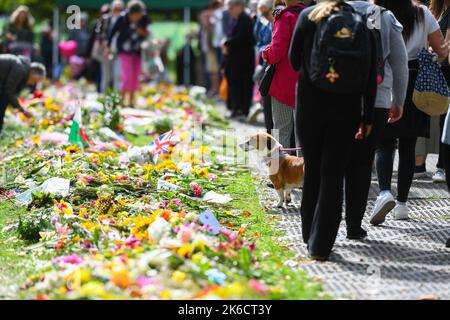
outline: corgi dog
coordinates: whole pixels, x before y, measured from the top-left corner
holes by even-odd
[[[304,176],[304,159],[288,155],[282,152],[282,145],[271,135],[267,133],[259,133],[249,137],[246,141],[238,146],[243,150],[247,152],[255,150],[262,156],[269,169],[269,178],[278,194],[279,198],[277,205],[280,208],[292,201],[291,193],[294,188],[300,188],[303,182]]]

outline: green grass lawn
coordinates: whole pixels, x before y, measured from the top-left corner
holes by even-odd
[[[323,289],[321,285],[307,276],[305,272],[294,269],[284,264],[288,260],[295,260],[295,253],[286,247],[277,238],[281,235],[276,229],[275,222],[272,217],[265,212],[259,202],[253,179],[249,171],[245,169],[225,188],[224,192],[230,194],[235,200],[230,205],[235,209],[245,210],[246,214],[235,218],[237,223],[247,225],[246,234],[247,237],[257,239],[256,244],[260,251],[258,258],[260,260],[264,260],[266,267],[263,271],[266,283],[275,284],[277,280],[279,286],[284,288],[285,294],[276,298],[297,300],[322,299],[330,299],[330,297],[323,294]]]
[[[28,276],[36,271],[36,269],[39,265],[48,261],[47,252],[38,248],[29,246],[26,242],[17,238],[16,232],[12,231],[4,231],[3,227],[18,223],[19,219],[19,215],[26,215],[28,211],[24,208],[19,208],[8,202],[4,202],[0,204],[0,295],[0,299],[8,299],[20,297],[20,287],[25,284]]]

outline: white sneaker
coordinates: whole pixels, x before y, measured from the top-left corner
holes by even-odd
[[[446,178],[445,171],[442,169],[438,169],[433,176],[432,179],[434,183],[441,183],[446,182]]]
[[[387,214],[395,208],[396,203],[392,194],[390,193],[385,193],[377,197],[372,216],[369,222],[373,225],[377,225],[382,224],[385,220]]]
[[[405,205],[403,205],[397,204],[394,210],[394,219],[397,220],[405,220],[409,219],[409,208]]]

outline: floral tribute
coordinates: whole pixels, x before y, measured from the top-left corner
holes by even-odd
[[[277,283],[265,283],[263,262],[258,255],[258,248],[253,237],[246,237],[244,226],[227,223],[228,204],[203,201],[205,194],[213,190],[220,193],[229,178],[236,174],[233,167],[210,155],[215,146],[207,146],[208,142],[199,143],[195,126],[205,128],[210,141],[217,141],[216,135],[225,124],[212,106],[205,102],[202,92],[195,88],[190,91],[169,86],[144,89],[138,103],[140,109],[122,110],[119,118],[111,102],[118,99],[98,97],[88,85],[70,83],[66,85],[52,86],[33,98],[25,102],[37,117],[30,122],[17,115],[9,115],[8,123],[14,123],[21,128],[3,149],[3,169],[9,172],[0,200],[27,207],[27,213],[20,216],[14,230],[20,238],[46,248],[49,256],[48,262],[36,274],[32,274],[22,288],[26,297],[36,299],[202,299],[283,298],[282,290]],[[74,112],[81,107],[83,127],[90,144],[71,145],[68,140]],[[174,130],[168,154],[152,155],[151,145],[153,137],[169,130]],[[198,217],[209,209],[221,224],[219,233],[215,236]],[[139,136],[149,140],[136,147],[132,141]],[[162,128],[161,119],[170,118]],[[108,108],[104,108],[104,100],[108,101]],[[233,214],[244,214],[241,210]]]

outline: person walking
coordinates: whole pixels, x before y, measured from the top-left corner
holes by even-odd
[[[222,44],[222,49],[225,56],[225,74],[228,81],[228,87],[230,98],[230,106],[232,111],[229,118],[234,118],[242,116],[247,117],[251,106],[253,93],[253,77],[255,66],[255,48],[254,50],[255,40],[253,34],[253,22],[249,15],[245,12],[245,0],[228,0],[228,11],[233,19],[233,27],[231,32],[227,39]]]
[[[375,156],[375,148],[388,124],[398,121],[402,116],[408,81],[408,61],[406,48],[402,34],[403,28],[391,11],[383,10],[377,6],[366,1],[347,1],[350,5],[363,15],[372,12],[379,15],[379,24],[374,26],[379,35],[378,39],[380,48],[382,48],[380,64],[382,68],[378,73],[383,76],[378,82],[377,95],[375,103],[372,132],[366,139],[354,141],[345,177],[345,208],[346,216],[347,238],[355,240],[364,239],[368,233],[361,227],[363,218],[366,210],[368,197],[371,184],[372,168]]]
[[[121,67],[121,72],[122,78],[121,85],[123,104],[127,103],[129,107],[134,107],[134,95],[139,89],[139,77],[142,71],[141,44],[149,34],[148,27],[149,21],[144,3],[139,0],[131,0],[127,5],[126,11],[122,12],[120,16],[112,28],[108,38],[108,47],[110,48],[117,33],[116,43]],[[128,103],[126,100],[128,96]]]
[[[302,12],[295,27],[289,54],[290,61],[295,71],[299,72],[297,95],[296,118],[296,128],[303,150],[305,165],[305,174],[301,209],[303,240],[307,245],[310,256],[318,261],[328,259],[335,241],[342,216],[344,178],[356,133],[362,122],[363,135],[370,135],[377,86],[376,57],[372,53],[375,49],[375,43],[368,29],[343,0],[324,1],[306,9]],[[327,52],[336,52],[352,38],[352,47],[360,53],[356,59],[352,51],[345,51],[333,57],[328,56]],[[335,29],[340,31],[326,35],[341,40],[316,42],[316,32]],[[357,30],[358,35],[351,35],[352,31],[343,25],[336,25],[336,19],[328,19],[331,14],[338,14]],[[319,45],[325,46],[322,50],[318,50]],[[340,45],[334,49],[333,44]]]
[[[6,109],[9,104],[14,108],[18,110],[28,117],[34,116],[24,108],[19,102],[18,95],[26,86],[34,86],[45,79],[46,75],[45,66],[40,63],[35,62],[31,62],[29,58],[24,56],[18,56],[10,54],[0,54],[0,134],[3,128],[4,117]]]
[[[275,71],[269,92],[271,99],[273,126],[273,130],[278,130],[279,140],[282,145],[287,148],[294,147],[298,144],[294,139],[293,145],[291,144],[294,131],[294,116],[295,104],[296,81],[298,77],[298,72],[293,69],[289,61],[288,52],[295,26],[299,15],[306,6],[297,0],[284,0],[286,7],[277,14],[274,19],[273,24],[272,43],[265,48],[262,55],[265,61],[271,65],[275,65]]]
[[[274,18],[273,14],[274,4],[273,0],[260,0],[258,3],[258,10],[259,14],[256,21],[254,29],[254,33],[256,42],[256,46],[260,68],[264,68],[265,64],[262,55],[266,47],[271,44],[272,40],[272,25]],[[262,104],[264,115],[265,125],[266,129],[269,134],[272,132],[273,126],[271,99],[269,94],[268,96],[262,97]]]
[[[377,147],[377,158],[376,163],[380,193],[376,201],[370,221],[372,225],[378,225],[384,222],[388,213],[394,209],[394,218],[398,220],[408,219],[409,215],[407,204],[408,197],[413,178],[415,167],[415,150],[417,137],[430,137],[430,117],[415,106],[412,99],[419,66],[418,57],[419,52],[429,44],[437,55],[439,61],[443,61],[448,55],[448,46],[445,45],[444,38],[440,30],[438,23],[426,6],[417,4],[411,0],[400,0],[396,1],[376,0],[375,3],[391,11],[403,26],[403,37],[405,41],[408,54],[409,76],[408,87],[403,117],[398,121],[388,125]],[[397,202],[395,202],[391,189],[391,184],[395,151],[397,139],[399,152],[398,187]]]

